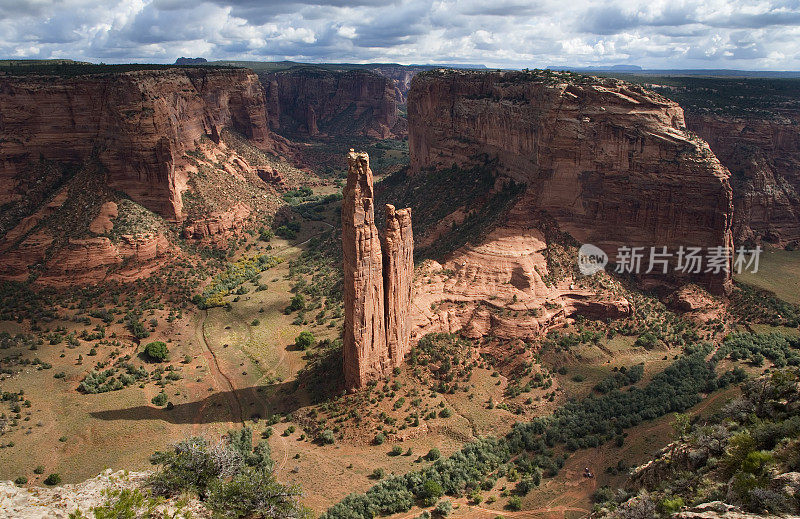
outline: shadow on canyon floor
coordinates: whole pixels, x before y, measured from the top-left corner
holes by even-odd
[[[140,420],[161,420],[175,424],[194,424],[232,422],[256,419],[264,419],[274,414],[288,414],[310,404],[307,392],[302,388],[297,388],[295,381],[265,386],[255,386],[228,391],[216,392],[201,400],[175,404],[171,407],[158,407],[154,405],[143,405],[126,408],[90,412],[93,418],[112,421],[117,420],[135,421]]]

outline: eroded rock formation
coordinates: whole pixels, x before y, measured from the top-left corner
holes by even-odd
[[[383,139],[406,133],[402,122],[398,119],[396,95],[394,81],[385,77],[365,70],[334,71],[313,67],[298,67],[261,76],[265,88],[270,127],[274,131],[288,135],[315,136],[338,136],[358,134]]]
[[[783,110],[776,106],[773,111],[765,113],[758,111],[745,115],[692,111],[687,110],[686,121],[688,128],[707,141],[718,158],[731,172],[731,181],[734,192],[734,233],[737,241],[760,238],[780,244],[800,240],[800,134],[796,131],[800,122],[800,110]]]
[[[411,326],[412,283],[414,267],[411,208],[396,210],[393,205],[387,204],[385,208],[386,212],[386,229],[382,241],[384,286],[386,317],[386,334],[389,357],[395,365],[401,363],[405,354],[409,349]]]
[[[375,222],[373,180],[368,154],[351,151],[348,155],[348,176],[342,204],[342,237],[344,272],[344,299],[345,315],[343,345],[345,385],[350,389],[361,388],[369,381],[389,374],[393,368],[401,364],[409,343],[410,325],[411,281],[413,274],[413,244],[410,209],[397,210],[392,206],[386,206],[388,221],[383,251]]]
[[[80,164],[95,153],[106,170],[106,182],[109,187],[124,192],[135,201],[166,218],[180,219],[182,215],[182,192],[186,187],[186,179],[177,166],[184,162],[184,152],[194,150],[196,142],[205,135],[216,141],[224,127],[233,128],[261,147],[269,147],[272,143],[268,127],[264,93],[256,75],[244,69],[177,68],[67,77],[25,76],[0,76],[0,205],[24,198],[24,176],[31,174],[31,164],[43,158],[65,163]]]
[[[686,133],[682,109],[677,104],[643,88],[612,79],[589,78],[562,73],[434,71],[415,75],[409,97],[409,139],[413,170],[474,163],[477,154],[496,158],[498,174],[526,184],[527,188],[518,208],[529,215],[544,210],[553,217],[560,227],[581,242],[596,244],[614,258],[619,246],[666,246],[672,251],[681,246],[732,247],[732,198],[727,169],[721,165],[705,142]],[[731,280],[728,273],[701,273],[698,280],[717,293],[728,289]]]

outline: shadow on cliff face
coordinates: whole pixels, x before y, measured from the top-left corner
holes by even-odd
[[[161,420],[175,424],[192,424],[234,422],[258,418],[263,419],[275,414],[288,414],[308,405],[308,397],[304,388],[298,388],[294,381],[266,386],[256,386],[228,391],[216,392],[201,400],[175,404],[170,408],[145,405],[113,410],[96,411],[89,413],[93,418],[112,421]]]

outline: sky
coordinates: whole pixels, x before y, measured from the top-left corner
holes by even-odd
[[[311,62],[393,62],[405,64],[483,64],[491,67],[600,66],[628,64],[651,68],[720,68],[754,70],[800,70],[800,0],[767,1],[561,0],[526,1],[522,0],[47,0],[0,0],[0,58],[68,58],[104,63],[139,62],[172,63],[178,56],[267,61],[286,59]]]

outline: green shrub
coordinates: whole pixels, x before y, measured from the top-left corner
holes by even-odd
[[[435,506],[434,513],[441,517],[445,517],[449,515],[452,511],[452,505],[451,501],[447,500],[442,500]]]
[[[127,328],[136,339],[142,339],[147,337],[151,334],[145,327],[143,323],[136,317],[130,316],[128,319]]]
[[[223,444],[212,445],[205,438],[193,437],[177,443],[168,450],[155,452],[150,458],[152,464],[159,467],[147,482],[156,495],[168,497],[188,492],[197,494],[203,499],[209,496],[212,487],[216,488],[222,481],[240,474],[251,468],[259,472],[271,472],[273,464],[270,454],[269,444],[265,441],[260,442],[254,449],[252,446],[252,430],[246,427],[239,430],[229,431],[227,439]],[[221,493],[234,492],[234,489],[218,489]],[[246,482],[239,481],[239,486],[246,486]]]
[[[428,479],[423,482],[422,489],[419,495],[422,498],[423,502],[426,506],[430,506],[437,502],[437,500],[444,495],[444,491],[441,485],[438,481],[432,479]]]
[[[144,352],[147,357],[152,360],[158,362],[162,362],[168,360],[169,352],[167,346],[164,342],[160,341],[149,342],[145,347]]]
[[[428,453],[425,455],[425,459],[429,461],[433,461],[438,460],[441,456],[441,454],[438,448],[434,447],[434,448],[430,449]]]
[[[153,404],[160,407],[166,405],[168,400],[168,397],[166,393],[162,392],[161,392],[154,396],[151,400],[152,404]]]
[[[667,514],[672,514],[677,512],[685,505],[684,500],[680,497],[673,497],[671,498],[664,498],[662,501],[660,506],[662,511]]]
[[[307,331],[303,331],[296,337],[295,342],[295,346],[299,349],[303,350],[307,350],[312,347],[315,343],[315,337],[311,332]]]
[[[305,297],[301,294],[297,294],[290,300],[289,311],[295,311],[304,310],[306,307]]]
[[[319,435],[319,440],[322,444],[327,445],[335,443],[335,436],[332,430],[326,429]]]
[[[215,479],[210,485],[207,502],[215,517],[258,519],[289,518],[295,519],[312,518],[312,512],[299,503],[300,488],[294,485],[286,486],[279,483],[273,471],[262,468],[246,467],[230,479]]]
[[[519,496],[514,496],[510,497],[506,506],[509,510],[516,511],[517,511],[521,510],[522,506],[521,499]]]
[[[54,486],[60,484],[62,480],[60,475],[57,473],[52,473],[43,481],[46,485],[50,486]]]
[[[14,482],[17,485],[23,485],[27,483],[28,482],[28,478],[24,476],[20,476],[15,479]]]

